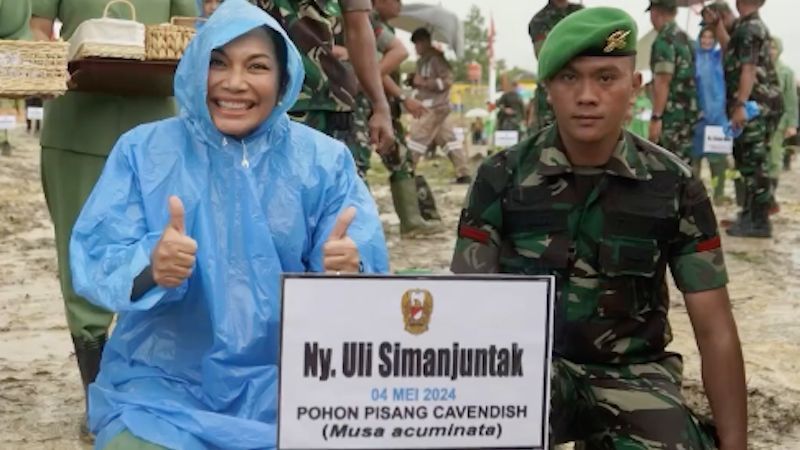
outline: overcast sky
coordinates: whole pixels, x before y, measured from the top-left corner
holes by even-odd
[[[505,59],[510,67],[516,66],[533,71],[536,65],[531,44],[527,32],[527,25],[532,16],[547,3],[546,0],[404,0],[408,3],[426,3],[439,4],[465,18],[471,6],[476,5],[481,9],[488,22],[490,12],[494,18],[497,36],[495,50],[497,57]],[[800,0],[768,0],[761,13],[772,34],[782,38],[785,44],[784,61],[793,67],[800,76],[800,24],[799,18]],[[640,37],[652,28],[648,14],[643,12],[648,4],[648,0],[583,0],[585,6],[611,6],[624,9],[638,21]],[[699,16],[689,15],[687,8],[679,8],[678,23],[684,30],[689,19],[689,34],[695,37],[698,31]],[[729,0],[730,5],[735,9],[735,1]]]

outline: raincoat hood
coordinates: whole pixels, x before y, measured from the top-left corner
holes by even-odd
[[[276,47],[280,45],[284,47],[286,56],[285,66],[281,67],[285,85],[282,94],[267,119],[248,135],[245,140],[250,141],[266,134],[277,127],[284,126],[288,119],[286,113],[296,101],[302,87],[304,76],[304,71],[301,57],[296,48],[281,26],[267,13],[244,0],[225,0],[200,29],[196,37],[192,40],[180,62],[175,77],[175,95],[177,99],[181,118],[189,123],[192,129],[209,141],[219,143],[225,138],[213,124],[206,102],[208,90],[208,75],[211,52],[222,47],[237,38],[258,27],[265,27],[275,31],[283,42],[275,42]]]

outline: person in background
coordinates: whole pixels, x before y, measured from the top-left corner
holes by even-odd
[[[652,81],[638,88],[635,96],[631,101],[631,108],[626,127],[627,130],[647,140],[649,131],[650,117],[652,110]]]
[[[731,236],[755,238],[769,238],[773,235],[769,210],[772,205],[772,193],[768,172],[769,146],[784,109],[777,72],[770,56],[770,33],[759,13],[766,0],[737,0],[736,7],[740,16],[736,19],[726,2],[715,2],[703,10],[704,21],[714,28],[716,37],[724,51],[723,65],[725,74],[727,111],[733,128],[742,132],[735,140],[733,152],[737,170],[741,174],[743,195],[737,219],[726,231]],[[759,115],[748,120],[745,104],[749,101],[755,102],[759,108]]]
[[[691,159],[692,147],[692,135],[695,125],[699,118],[695,72],[694,52],[691,41],[684,31],[679,28],[675,20],[677,9],[676,0],[650,0],[649,12],[652,24],[658,33],[652,45],[650,66],[653,77],[653,96],[648,139],[673,152],[689,164]]]
[[[417,92],[417,97],[429,111],[419,119],[413,122],[410,131],[408,146],[413,155],[415,165],[431,146],[440,146],[444,148],[456,171],[455,184],[469,184],[471,180],[464,153],[463,143],[458,140],[448,119],[451,112],[450,99],[450,91],[453,81],[452,69],[440,50],[434,47],[430,32],[423,27],[413,31],[411,38],[419,57],[412,83]]]
[[[31,10],[30,0],[0,0],[0,39],[7,40],[26,40],[31,38],[29,24]],[[10,156],[12,152],[12,147],[9,140],[7,130],[0,130],[0,155],[5,156]],[[0,114],[5,110],[9,113],[13,110],[16,115],[16,101],[10,100],[0,98]]]
[[[518,82],[510,83],[506,82],[507,87],[505,91],[497,102],[498,114],[497,118],[498,122],[497,129],[507,131],[516,131],[521,132],[524,119],[525,109],[524,102],[518,92]]]
[[[704,153],[704,146],[705,130],[707,126],[724,126],[728,120],[726,112],[725,95],[725,81],[722,63],[722,51],[717,42],[712,29],[705,28],[700,32],[699,41],[695,46],[696,74],[695,78],[698,91],[698,99],[700,108],[702,112],[701,118],[695,127],[693,140],[692,169],[696,177],[700,177],[702,159],[707,159],[711,174],[711,188],[713,193],[712,198],[715,204],[721,203],[724,199],[724,188],[728,166],[728,155],[711,153]]]
[[[202,16],[206,18],[210,17],[214,12],[220,5],[224,0],[199,0],[202,1]]]
[[[99,450],[210,449],[274,449],[276,444],[278,396],[281,273],[386,273],[388,256],[375,202],[356,173],[353,158],[343,143],[288,118],[286,113],[300,94],[305,72],[299,52],[277,21],[244,0],[226,0],[201,29],[186,51],[174,77],[180,116],[141,125],[120,137],[75,226],[70,249],[76,290],[93,302],[120,314],[102,359],[102,370],[90,389],[89,421]]]
[[[176,112],[173,98],[160,96],[135,96],[69,91],[65,95],[46,102],[41,137],[41,168],[43,189],[54,228],[60,281],[68,324],[84,389],[96,378],[113,313],[88,301],[74,291],[69,261],[69,241],[74,223],[99,176],[113,145],[122,134],[142,123],[174,116]],[[107,4],[107,0],[32,0],[31,29],[37,40],[50,40],[56,19],[62,22],[61,37],[67,41],[83,21],[102,17]],[[195,0],[169,0],[154,2],[147,0],[129,0],[137,10],[137,20],[145,24],[157,24],[169,22],[172,16],[197,16]],[[109,7],[109,17],[130,18],[130,10],[125,4],[117,3]],[[81,430],[83,437],[89,436],[84,423]]]
[[[784,109],[776,130],[773,135],[770,147],[769,174],[772,190],[772,205],[770,209],[772,215],[780,210],[775,194],[777,190],[786,150],[784,144],[784,140],[797,135],[798,119],[798,98],[794,71],[780,60],[780,56],[784,50],[782,40],[776,37],[772,37],[771,46],[771,57],[776,67],[783,99]]]
[[[582,4],[570,2],[569,0],[547,0],[547,4],[534,15],[528,24],[528,33],[534,48],[535,55],[538,59],[540,50],[550,31],[562,20],[571,14],[584,8]],[[553,123],[555,119],[552,108],[548,101],[546,85],[539,79],[532,101],[532,110],[529,116],[529,132],[532,133]]]

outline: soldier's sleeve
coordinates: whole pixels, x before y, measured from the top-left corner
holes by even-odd
[[[376,44],[376,48],[379,53],[384,54],[387,52],[391,44],[395,38],[395,34],[387,27],[377,23],[373,23],[373,29],[375,34]]]
[[[740,64],[759,64],[760,50],[764,44],[764,37],[762,37],[758,26],[754,24],[748,24],[747,26],[741,27],[738,31],[741,35],[737,46],[735,47],[733,56],[738,60]]]
[[[464,209],[462,210],[457,232],[458,234],[450,270],[454,273],[499,273],[499,257],[502,240],[501,230],[503,225],[502,194],[508,177],[507,152],[503,151],[494,155],[483,163],[479,169],[467,197]]]
[[[528,33],[530,37],[531,41],[534,46],[535,54],[538,56],[539,51],[545,40],[547,35],[547,31],[545,28],[544,23],[539,19],[538,14],[533,17],[529,23],[528,28]]]
[[[198,16],[197,3],[193,0],[171,0],[171,10],[170,12],[172,17],[180,16],[185,17],[194,17]]]
[[[32,16],[48,19],[57,19],[61,0],[31,0]]]
[[[675,46],[660,36],[653,41],[651,52],[651,59],[650,63],[653,74],[674,74],[675,70],[675,65],[676,55]]]
[[[684,186],[679,205],[680,211],[679,228],[668,249],[668,260],[671,272],[678,288],[685,293],[690,293],[716,289],[726,285],[728,280],[717,222],[712,206],[702,181],[692,178]]]
[[[339,0],[339,4],[343,13],[357,11],[371,11],[372,7],[371,0]]]

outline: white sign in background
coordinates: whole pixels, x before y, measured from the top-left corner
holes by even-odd
[[[17,119],[15,115],[0,115],[0,130],[6,130],[15,128],[17,125]]]
[[[44,115],[43,107],[28,107],[27,110],[27,119],[30,120],[42,120]]]
[[[552,340],[552,281],[548,278],[527,279],[377,277],[286,277],[283,289],[278,449],[332,449],[547,448],[550,349]],[[429,376],[381,376],[381,370],[399,362],[394,357],[395,343],[403,349],[452,349],[455,342],[462,349],[480,348],[517,349],[522,371],[507,377]],[[404,293],[414,288],[430,291],[433,301],[428,330],[417,335],[406,332],[401,304]],[[344,344],[371,344],[371,353],[362,347],[362,373],[347,377],[343,371]],[[327,358],[329,371],[320,361]],[[380,348],[392,350],[383,356]]]
[[[519,142],[519,132],[511,130],[501,130],[495,131],[494,138],[494,143],[497,147],[504,148],[509,147],[515,145]]]
[[[706,126],[704,134],[704,153],[725,154],[733,154],[733,139],[725,135],[723,127],[719,126]]]

